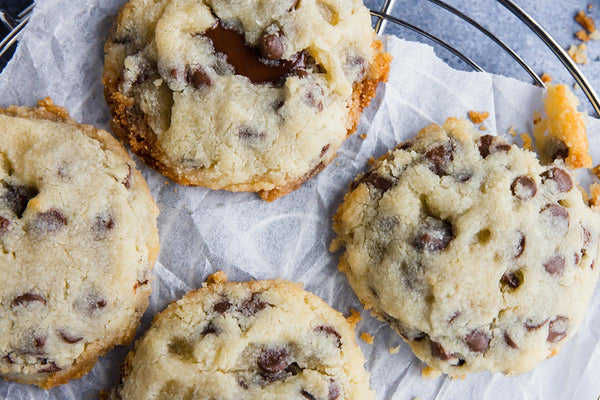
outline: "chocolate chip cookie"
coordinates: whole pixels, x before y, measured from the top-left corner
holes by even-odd
[[[354,130],[363,110],[374,96],[379,82],[387,80],[391,57],[384,52],[371,27],[369,13],[360,0],[244,0],[233,3],[225,0],[161,0],[155,1],[131,0],[121,10],[105,47],[105,97],[111,109],[113,130],[149,165],[180,184],[204,186],[213,189],[258,192],[263,199],[271,201],[294,190],[325,167],[332,160],[342,143]]]
[[[122,369],[122,379],[112,393],[112,398],[126,400],[154,398],[159,399],[234,399],[363,400],[374,399],[374,392],[369,390],[369,377],[363,366],[364,358],[354,339],[354,331],[341,314],[331,308],[318,297],[303,290],[300,285],[280,280],[235,283],[231,282],[217,282],[189,293],[156,316],[151,327],[136,344],[135,351],[129,354]]]
[[[92,368],[97,358],[117,344],[127,343],[132,339],[141,317],[147,306],[150,290],[150,271],[158,254],[157,209],[144,180],[122,145],[107,132],[74,122],[65,110],[46,99],[35,109],[13,106],[0,111],[0,247],[0,377],[49,388],[81,376]]]
[[[335,217],[334,228],[338,235],[332,244],[332,251],[345,246],[339,265],[364,305],[390,324],[410,345],[418,357],[437,370],[455,375],[484,370],[514,374],[526,371],[558,350],[577,330],[598,279],[598,239],[600,232],[600,217],[586,206],[569,170],[560,162],[542,167],[533,153],[519,148],[498,137],[479,134],[468,121],[451,119],[442,126],[432,125],[421,131],[414,139],[402,144],[375,163],[372,169],[355,181]]]

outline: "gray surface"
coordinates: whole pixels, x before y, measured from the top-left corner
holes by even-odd
[[[470,57],[486,71],[514,77],[531,83],[529,75],[504,51],[481,33],[450,13],[425,0],[396,0],[392,11],[393,15],[428,31],[443,39],[457,48]],[[487,28],[511,47],[539,74],[547,71],[555,81],[572,85],[574,80],[560,62],[537,36],[500,4],[493,0],[446,0],[447,3],[462,11]],[[573,34],[582,28],[572,19],[579,9],[587,9],[587,5],[592,3],[593,9],[587,13],[600,23],[600,0],[515,0],[519,5],[532,16],[566,49],[572,44],[580,44]],[[588,42],[589,64],[579,66],[596,91],[600,91],[600,41]],[[389,23],[384,32],[396,35],[406,39],[432,44],[430,41],[404,28]],[[434,46],[438,55],[455,68],[466,70],[471,70],[468,66],[444,49]],[[372,9],[380,9],[384,1],[380,0],[372,0],[365,3]],[[586,108],[592,110],[582,91],[577,89],[577,94]]]

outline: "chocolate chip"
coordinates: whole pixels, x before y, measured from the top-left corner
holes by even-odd
[[[575,252],[577,253],[574,253],[574,263],[575,265],[579,265],[580,261],[581,261],[581,257],[580,257],[579,253]]]
[[[431,218],[424,226],[422,226],[413,241],[413,246],[418,250],[422,252],[440,252],[447,248],[450,242],[454,237],[452,225],[446,221]]]
[[[550,154],[551,159],[552,161],[557,160],[565,160],[568,156],[569,150],[567,146],[563,141],[559,139],[554,138],[547,142],[545,153]]]
[[[269,82],[276,84],[280,83],[288,74],[296,69],[303,67],[305,56],[300,52],[291,60],[272,61],[268,63],[263,62],[257,56],[254,49],[246,44],[244,36],[234,29],[225,28],[219,21],[214,26],[205,31],[204,35],[210,39],[216,52],[223,53],[226,57],[228,64],[232,66],[236,74],[247,77],[251,82],[257,84]],[[276,44],[275,47],[269,50],[272,56],[277,54]],[[272,43],[272,38],[267,42]]]
[[[449,318],[448,323],[449,324],[453,323],[462,313],[459,311],[457,311]]]
[[[527,176],[520,176],[513,181],[511,188],[512,194],[521,200],[527,200],[532,198],[536,195],[537,191],[537,186],[534,180]]]
[[[44,347],[46,342],[46,337],[44,336],[37,336],[33,337],[33,345],[37,352],[36,354],[39,354]]]
[[[21,218],[26,208],[29,201],[30,200],[38,195],[38,191],[37,188],[23,185],[15,185],[5,182],[2,183],[5,191],[1,198],[9,208],[15,213],[18,218]]]
[[[201,335],[206,336],[204,335],[213,334],[218,336],[220,333],[221,332],[220,329],[211,322],[209,322],[209,324],[202,330]]]
[[[315,328],[314,329],[315,332],[319,333],[323,333],[329,336],[331,336],[335,338],[337,345],[338,348],[341,348],[342,345],[341,336],[333,327],[329,326],[322,325]]]
[[[558,316],[549,323],[549,332],[547,337],[547,341],[551,343],[555,343],[565,338],[567,333],[569,320],[567,317],[562,316]]]
[[[590,265],[590,269],[593,270],[594,270],[595,264],[595,260],[592,260],[591,264]]]
[[[320,153],[319,158],[322,158],[327,152],[330,146],[330,144],[326,144],[328,145],[325,145],[322,149]]]
[[[10,224],[10,220],[0,216],[0,232],[7,232],[9,229],[11,222]]]
[[[251,316],[262,310],[266,308],[267,303],[260,299],[260,294],[257,293],[253,293],[250,298],[243,301],[241,305],[239,310],[243,315],[247,316]]]
[[[213,311],[221,314],[224,313],[229,310],[232,305],[227,299],[223,298],[217,302],[213,305]]]
[[[538,329],[544,325],[548,320],[547,317],[546,319],[540,322],[536,322],[530,319],[527,319],[524,324],[525,328],[529,331],[533,330]]]
[[[128,173],[121,183],[127,188],[125,189],[130,189],[131,185],[131,174],[132,170],[130,165],[128,163],[127,165],[128,169]]]
[[[428,151],[425,155],[429,163],[429,169],[437,175],[441,177],[444,173],[444,168],[447,163],[453,160],[453,155],[451,149],[447,149],[445,145],[440,145]]]
[[[11,307],[15,307],[23,305],[23,306],[27,306],[29,303],[34,302],[39,302],[43,304],[44,305],[46,305],[46,300],[43,296],[36,294],[30,293],[26,293],[24,294],[19,296],[12,300]]]
[[[141,286],[145,285],[149,283],[149,280],[147,279],[143,281],[137,280],[133,287],[134,292],[135,291]]]
[[[544,267],[546,271],[552,275],[561,274],[565,267],[565,260],[563,256],[559,255],[554,256],[544,263]]]
[[[512,348],[514,349],[518,349],[518,347],[511,337],[506,331],[504,334],[504,339],[506,344]]]
[[[414,144],[414,142],[413,140],[409,140],[397,146],[397,149],[402,150],[407,150],[411,149]]]
[[[506,152],[511,149],[511,145],[507,144],[497,137],[490,135],[485,135],[480,137],[478,146],[480,154],[484,159],[491,154],[502,151]]]
[[[318,400],[315,396],[305,390],[301,390],[300,393],[302,396],[309,400]]]
[[[263,132],[259,132],[256,130],[252,128],[246,127],[242,127],[238,132],[239,137],[242,139],[247,141],[252,140],[260,140],[264,139],[265,135]]]
[[[185,358],[190,357],[193,353],[194,349],[192,344],[185,338],[181,337],[173,337],[167,346],[168,351],[173,354],[184,357]]]
[[[490,338],[484,333],[477,330],[473,330],[472,332],[466,335],[465,340],[467,345],[471,351],[476,352],[482,353],[486,351],[489,346]]]
[[[560,193],[569,192],[573,187],[572,179],[569,174],[564,170],[560,168],[553,167],[540,175],[542,179],[542,184],[549,180],[554,182],[556,186],[557,191]]]
[[[323,111],[323,104],[322,100],[324,96],[324,92],[320,85],[316,84],[310,86],[307,90],[303,98],[303,102],[307,105],[314,108],[319,112]]]
[[[550,221],[553,228],[554,228],[565,235],[567,231],[569,226],[569,215],[568,211],[564,208],[556,204],[547,204],[540,209],[540,214]]]
[[[522,232],[517,232],[518,236],[516,241],[516,245],[515,249],[513,253],[513,258],[517,258],[521,256],[524,251],[526,243],[526,241],[525,237]]]
[[[364,58],[358,55],[352,55],[346,59],[345,67],[353,77],[354,82],[358,82],[362,81],[365,76],[367,72],[367,64]]]
[[[84,338],[82,337],[74,336],[67,333],[61,330],[56,331],[61,338],[61,339],[67,343],[72,344],[76,343],[82,340]]]
[[[189,67],[187,78],[188,82],[190,82],[193,87],[197,89],[201,87],[209,86],[213,86],[213,81],[208,73],[205,68],[199,65],[195,65]]]
[[[455,175],[455,179],[459,182],[465,182],[469,180],[473,177],[473,172],[471,171],[462,171],[464,172],[460,172]]]
[[[259,43],[259,50],[261,55],[266,58],[270,60],[279,60],[283,56],[284,48],[283,41],[279,33],[276,34],[265,34],[260,38]]]
[[[430,347],[432,356],[441,360],[446,361],[448,360],[452,357],[446,353],[445,350],[442,345],[438,342],[432,340],[430,343]]]
[[[259,354],[257,362],[259,367],[264,371],[271,373],[276,373],[282,371],[288,365],[288,361],[289,355],[285,348],[263,348]]]
[[[339,398],[340,394],[340,388],[338,384],[332,380],[331,380],[329,388],[328,396],[328,400],[335,400]]]
[[[82,295],[83,296],[76,300],[75,305],[76,309],[81,313],[86,315],[93,316],[100,312],[107,304],[106,300],[101,297],[99,293],[96,290],[92,289]]]
[[[290,373],[294,376],[295,376],[301,373],[304,370],[295,362],[293,362],[285,368],[285,372]]]
[[[364,183],[374,188],[379,192],[384,193],[391,189],[394,185],[394,181],[391,179],[380,175],[376,172],[370,172],[362,178],[362,180],[358,183]]]
[[[9,353],[7,354],[2,358],[9,364],[14,364],[15,362],[12,358],[11,353]]]
[[[57,231],[66,225],[67,225],[67,221],[63,214],[58,210],[53,208],[49,210],[41,213],[40,213],[31,220],[30,223],[29,229],[33,232],[37,234],[42,234],[51,233]]]
[[[56,372],[62,370],[53,361],[49,361],[45,358],[42,362],[43,365],[46,365],[38,371],[41,373],[49,373]]]
[[[250,387],[241,379],[238,379],[237,382],[239,386],[246,390]]]
[[[501,282],[513,289],[517,288],[521,285],[522,281],[516,273],[508,272],[502,276]]]
[[[115,225],[114,221],[111,215],[107,213],[105,213],[97,216],[91,229],[95,232],[97,238],[103,237],[108,231],[113,229]]]
[[[582,249],[581,251],[583,255],[587,254],[587,247],[591,241],[592,239],[590,231],[585,227],[582,228],[583,236],[583,241]]]

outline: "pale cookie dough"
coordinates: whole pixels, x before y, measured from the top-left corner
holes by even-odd
[[[371,26],[369,13],[360,0],[241,0],[233,2],[224,0],[132,0],[122,8],[105,47],[104,93],[113,115],[113,129],[149,165],[180,184],[204,186],[213,189],[258,192],[263,199],[271,201],[294,190],[329,164],[343,142],[354,130],[363,110],[375,95],[378,83],[387,79],[391,57],[382,51]]]
[[[122,379],[111,395],[116,400],[152,399],[273,400],[279,399],[316,400],[375,400],[375,395],[369,388],[369,376],[363,366],[365,360],[354,338],[354,331],[342,315],[316,296],[303,290],[301,285],[282,280],[236,282],[217,282],[189,293],[156,316],[151,327],[136,344],[135,350],[129,354],[122,369]]]
[[[150,272],[158,253],[157,209],[144,180],[121,144],[108,133],[88,125],[81,125],[70,119],[66,110],[46,99],[35,109],[12,106],[0,112],[0,280],[0,377],[49,388],[82,376],[92,368],[97,358],[118,344],[128,343],[132,339],[151,292]]]
[[[418,357],[437,370],[454,375],[486,370],[511,374],[527,371],[559,349],[577,330],[598,279],[597,259],[600,218],[585,205],[572,177],[563,163],[542,167],[534,154],[490,135],[481,136],[468,121],[451,119],[442,126],[432,125],[376,162],[371,170],[357,179],[335,216],[334,229],[339,236],[332,244],[332,250],[345,247],[339,266],[366,307],[385,320],[408,342]]]

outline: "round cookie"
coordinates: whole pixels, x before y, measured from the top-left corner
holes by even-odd
[[[315,295],[303,290],[301,285],[281,280],[244,282],[213,282],[203,288],[190,292],[156,316],[151,327],[136,344],[135,351],[130,352],[122,369],[122,378],[112,394],[113,398],[126,400],[141,399],[198,399],[231,400],[236,399],[361,400],[375,399],[374,393],[369,388],[369,376],[363,366],[365,360],[354,339],[354,330],[343,316]]]
[[[0,273],[0,377],[49,388],[82,376],[92,368],[98,358],[116,345],[130,342],[148,303],[150,272],[158,253],[157,208],[143,178],[121,144],[108,133],[88,125],[81,125],[70,119],[66,110],[45,99],[35,109],[12,106],[0,112]]]
[[[332,251],[345,246],[339,265],[362,302],[378,316],[386,320],[410,345],[417,356],[435,369],[454,376],[484,370],[514,374],[529,370],[561,347],[577,330],[598,279],[597,257],[600,217],[588,208],[567,169],[561,164],[541,166],[533,153],[489,135],[480,136],[471,123],[450,118],[443,126],[432,125],[376,162],[371,170],[355,181],[335,216],[334,229],[338,236],[332,244]]]
[[[258,192],[263,199],[271,201],[292,191],[320,171],[330,162],[345,139],[354,131],[363,109],[375,95],[378,83],[387,79],[391,57],[382,48],[371,27],[369,13],[360,0],[242,0],[233,2],[222,0],[132,0],[122,8],[105,47],[105,97],[111,109],[113,129],[149,165],[180,184],[204,186],[213,189]]]

